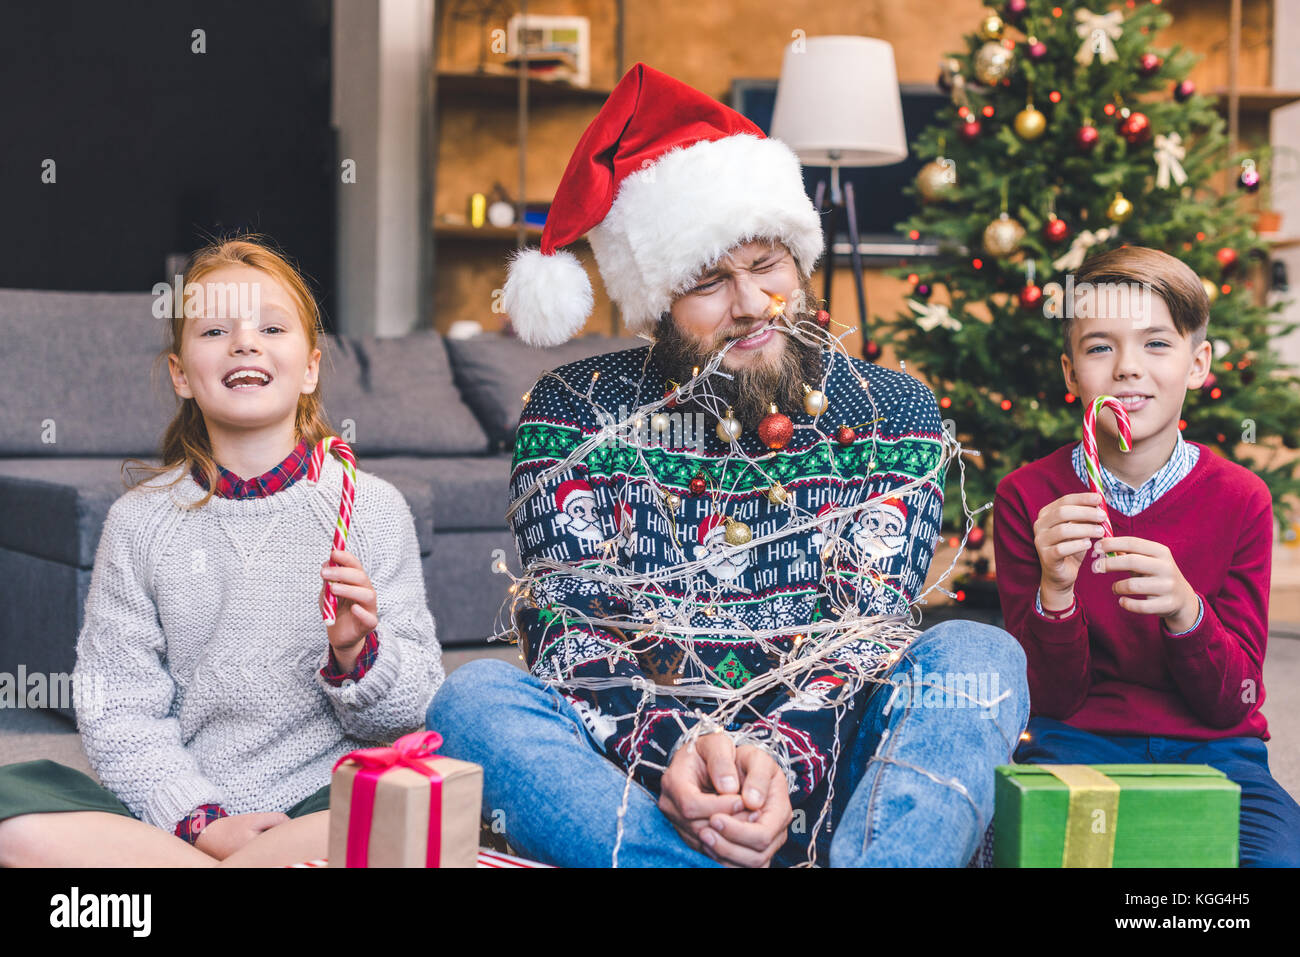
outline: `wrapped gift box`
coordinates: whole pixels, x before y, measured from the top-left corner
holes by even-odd
[[[384,768],[375,760],[344,759],[336,766],[331,779],[328,859],[331,867],[353,866],[423,868],[429,866],[474,868],[478,863],[483,774],[480,765],[432,754],[419,754],[411,760],[437,774],[437,786],[425,772],[400,761]],[[353,863],[348,863],[350,828],[368,828],[368,834],[363,836],[364,854],[353,848]],[[373,804],[367,814],[363,795],[366,784],[358,775],[379,775],[374,782]],[[395,751],[392,748],[353,753],[363,757]],[[430,826],[438,828],[433,847],[430,843]]]
[[[1142,764],[1093,766],[1024,764],[996,767],[994,867],[1237,867],[1240,787],[1220,771],[1207,765]]]

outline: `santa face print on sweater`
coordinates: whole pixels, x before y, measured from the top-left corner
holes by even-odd
[[[724,522],[717,516],[712,516],[701,525],[698,536],[701,544],[694,546],[694,556],[696,560],[706,560],[705,571],[719,581],[732,582],[738,579],[749,567],[752,561],[751,549],[741,549],[726,542]]]
[[[560,484],[555,496],[558,513],[555,517],[555,522],[566,532],[589,544],[594,544],[604,540],[595,495],[589,484],[578,479]]]
[[[860,551],[863,562],[875,564],[893,556],[900,555],[907,545],[907,539],[904,533],[906,528],[906,505],[899,498],[889,498],[867,507],[853,525],[850,534],[853,545]]]

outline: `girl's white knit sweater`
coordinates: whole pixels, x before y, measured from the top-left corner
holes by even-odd
[[[427,706],[444,677],[440,649],[426,599],[413,517],[399,491],[378,477],[359,471],[348,549],[358,557],[376,589],[379,615],[377,659],[361,679],[335,688],[319,675],[330,650],[318,603],[321,565],[328,560],[341,495],[343,467],[329,456],[318,486],[302,479],[268,497],[244,500],[214,498],[196,510],[182,507],[205,493],[189,476],[167,489],[179,469],[126,493],[112,505],[99,543],[77,651],[78,725],[89,762],[101,780],[138,818],[168,830],[197,806],[217,802],[230,814],[284,811],[329,782],[332,764],[348,750],[385,743],[423,726]]]

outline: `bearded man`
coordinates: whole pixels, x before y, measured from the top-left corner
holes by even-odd
[[[517,434],[509,513],[525,572],[513,609],[528,672],[494,660],[472,661],[449,676],[428,710],[427,726],[445,736],[444,753],[484,765],[484,817],[504,821],[510,846],[529,856],[563,866],[764,866],[827,861],[834,866],[966,864],[993,816],[993,766],[1008,761],[1028,717],[1025,659],[1018,643],[999,628],[951,621],[916,635],[903,618],[923,589],[943,515],[944,444],[935,396],[917,379],[837,352],[817,319],[808,279],[825,243],[793,153],[742,117],[667,75],[638,63],[619,84],[574,151],[546,223],[541,247],[515,256],[505,290],[505,306],[520,337],[537,345],[554,345],[580,329],[591,307],[591,288],[576,258],[559,248],[588,235],[605,284],[630,329],[652,340],[646,347],[576,362],[542,376],[529,395]],[[600,413],[620,407],[708,415],[703,449],[650,446],[612,439]],[[555,517],[559,490],[590,489],[603,541],[579,537]],[[1007,689],[995,700],[970,701],[925,679],[955,673],[997,676],[977,687]],[[884,510],[867,533],[856,531],[860,514]],[[631,525],[637,536],[635,555],[616,547]]]

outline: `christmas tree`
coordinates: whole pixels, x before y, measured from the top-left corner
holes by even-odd
[[[1294,513],[1300,483],[1286,449],[1300,448],[1300,389],[1293,371],[1284,366],[1269,340],[1293,329],[1275,316],[1283,305],[1259,306],[1245,266],[1267,252],[1242,201],[1243,191],[1257,189],[1268,154],[1229,155],[1225,126],[1212,98],[1198,94],[1187,77],[1198,56],[1179,47],[1160,49],[1153,42],[1172,17],[1157,4],[1131,0],[1112,11],[1062,0],[1010,0],[1000,14],[988,10],[962,52],[945,57],[941,82],[952,98],[911,147],[926,163],[909,192],[921,200],[918,213],[899,226],[907,235],[937,239],[939,256],[894,272],[912,282],[906,313],[879,321],[877,336],[926,378],[939,398],[941,413],[964,446],[981,451],[966,472],[971,503],[991,502],[998,482],[1011,471],[1079,438],[1083,411],[1076,397],[1066,392],[1060,369],[1061,323],[1043,308],[1083,259],[1124,244],[1153,247],[1179,257],[1200,275],[1211,300],[1209,335],[1214,349],[1212,377],[1184,402],[1183,435],[1256,472],[1269,485],[1280,520]],[[955,501],[945,516],[946,527],[962,534],[966,519]],[[987,510],[968,541],[977,547],[991,529]],[[1212,181],[1226,170],[1229,187],[1219,192]]]

